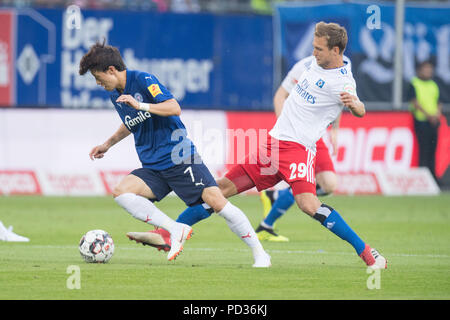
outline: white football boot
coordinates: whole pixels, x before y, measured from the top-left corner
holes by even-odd
[[[254,258],[255,262],[253,265],[253,267],[258,268],[267,268],[271,266],[271,256],[265,252],[261,253],[263,254],[255,255]]]
[[[366,244],[364,251],[362,252],[360,256],[369,268],[374,269],[387,269],[387,259],[380,255],[377,250],[372,248],[368,245]]]
[[[193,231],[191,227],[189,225],[181,223],[176,222],[176,224],[173,228],[172,232],[170,236],[171,244],[171,248],[168,254],[167,259],[170,261],[174,259],[180,254],[183,249],[184,242],[189,239],[191,238]]]
[[[7,241],[7,234],[8,230],[5,227],[1,221],[0,222],[0,240],[3,241]]]
[[[13,228],[11,225],[7,230],[5,227],[0,220],[0,240],[11,242],[27,242],[31,241],[27,238],[19,235],[13,232]]]
[[[129,232],[125,235],[131,240],[133,240],[144,245],[152,246],[158,249],[158,251],[162,250],[167,252],[170,251],[171,245],[170,237],[170,233],[166,230],[162,228],[155,228],[157,229],[146,232]]]

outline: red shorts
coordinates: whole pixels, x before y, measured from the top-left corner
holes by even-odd
[[[304,193],[316,193],[315,178],[315,154],[310,150],[298,143],[287,141],[280,141],[269,136],[267,142],[260,144],[258,152],[248,155],[243,162],[243,164],[238,164],[231,168],[225,176],[234,183],[240,193],[254,186],[260,191],[270,188],[282,180],[286,181],[291,187],[294,195]],[[248,183],[250,178],[252,183]]]
[[[315,169],[317,174],[318,173],[324,171],[330,171],[335,172],[335,170],[332,159],[331,159],[328,148],[324,142],[322,138],[316,142],[316,165]]]

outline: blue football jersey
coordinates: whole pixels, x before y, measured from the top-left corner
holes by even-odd
[[[115,90],[110,94],[110,98],[123,123],[134,136],[136,150],[143,167],[155,170],[165,170],[181,162],[180,160],[190,159],[195,155],[196,151],[195,147],[191,140],[187,138],[187,133],[184,125],[178,116],[171,116],[165,117],[137,110],[124,103],[117,103],[116,100],[121,94],[119,91]],[[126,70],[126,85],[123,94],[127,94],[133,96],[137,101],[142,102],[155,104],[160,103],[173,98],[172,94],[162,85],[154,75],[144,72],[133,70]]]

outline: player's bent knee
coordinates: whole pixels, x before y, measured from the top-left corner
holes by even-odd
[[[140,194],[140,192],[134,188],[131,187],[126,184],[119,184],[113,189],[112,194],[113,198],[117,198],[117,197],[126,193],[130,193],[145,196],[146,198],[146,195]]]
[[[221,178],[216,181],[220,190],[225,198],[227,198],[237,194],[237,189],[233,182],[227,178],[226,177],[222,177],[224,178]]]
[[[131,190],[130,186],[132,186],[134,181],[135,177],[131,175],[128,175],[121,180],[119,184],[115,186],[112,192],[112,196],[115,198],[125,193],[136,193]]]
[[[315,209],[314,207],[309,204],[301,204],[299,205],[298,205],[301,210],[305,213],[311,216],[313,216],[314,215],[316,210]]]
[[[321,186],[324,192],[328,194],[330,194],[334,192],[336,190],[337,186],[337,181],[335,181],[329,180]]]
[[[156,198],[152,191],[146,184],[142,179],[132,174],[131,174],[122,179],[122,180],[113,190],[112,194],[114,198],[115,198],[125,193],[132,193],[150,199],[154,199]]]
[[[324,193],[329,194],[333,193],[336,190],[337,186],[337,177],[335,173],[331,171],[326,171],[322,172],[316,174],[316,180],[319,185],[323,191]]]
[[[311,216],[315,216],[314,215],[321,204],[320,202],[315,195],[311,194],[307,194],[305,195],[299,195],[295,196],[296,202],[299,208],[305,213]]]
[[[113,197],[115,198],[125,193],[133,193],[137,194],[136,190],[135,189],[137,188],[133,188],[133,185],[130,180],[132,180],[132,177],[131,179],[127,177],[126,177],[117,185],[114,188],[112,192]]]
[[[204,202],[210,206],[215,212],[218,212],[222,210],[226,204],[228,200],[227,201],[221,191],[218,187],[207,187],[209,188],[205,188],[202,194],[202,198]]]
[[[121,188],[119,187],[121,186],[117,186],[113,189],[112,194],[113,198],[116,198],[121,195],[127,192]]]

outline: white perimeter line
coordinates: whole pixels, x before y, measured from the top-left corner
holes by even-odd
[[[313,254],[350,255],[356,254],[352,252],[329,252],[322,250],[313,251],[299,250],[288,250],[270,249],[265,250],[269,253],[296,254]],[[412,254],[396,253],[392,253],[387,256],[412,257],[417,257],[440,258],[446,259],[450,258],[450,255],[442,254]],[[240,249],[206,248],[185,248],[186,251],[225,251],[244,252],[248,252],[250,249]],[[60,249],[77,249],[77,247],[72,245],[38,245],[26,244],[27,247],[39,248]],[[118,250],[141,250],[145,247],[131,246],[125,246],[121,245]],[[146,248],[151,250],[154,248],[146,247]],[[3,248],[0,244],[0,250]]]

